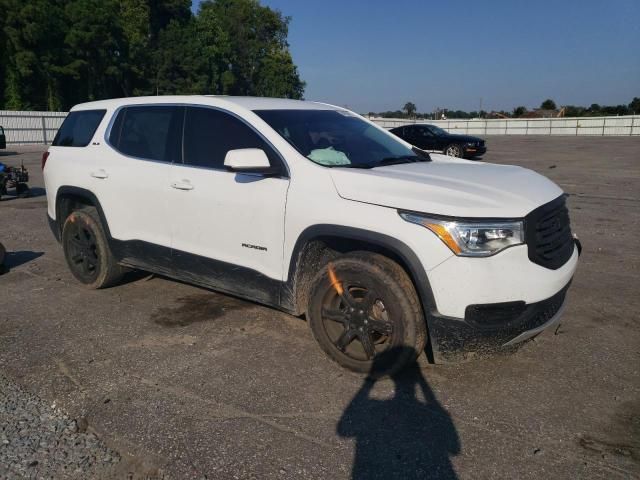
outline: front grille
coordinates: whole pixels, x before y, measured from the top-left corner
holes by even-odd
[[[538,208],[525,217],[526,239],[528,247],[528,256],[531,261],[549,269],[558,269],[571,258],[574,248],[574,242],[571,231],[568,212],[564,195]]]
[[[485,142],[486,141],[482,140],[478,142],[479,146],[481,147],[485,146]]]

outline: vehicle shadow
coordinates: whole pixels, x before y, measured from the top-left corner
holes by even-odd
[[[16,193],[15,188],[11,188],[7,194],[0,199],[3,202],[11,201],[16,200],[27,198],[32,198],[41,197],[46,195],[46,189],[39,187],[30,187],[27,193],[22,196],[18,196],[17,191]]]
[[[403,371],[390,377],[394,383],[393,398],[384,400],[370,398],[373,388],[377,380],[369,376],[343,413],[337,427],[338,436],[355,438],[356,449],[352,473],[353,480],[370,479],[457,479],[450,458],[461,452],[460,441],[451,417],[438,401],[415,362]],[[372,372],[378,370],[376,362],[387,363],[389,357],[401,354],[403,349],[392,349],[376,358]]]
[[[43,252],[25,251],[7,251],[4,260],[3,264],[0,268],[4,267],[5,272],[9,270],[30,262],[40,257],[44,254]]]

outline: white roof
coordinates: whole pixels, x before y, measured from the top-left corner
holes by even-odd
[[[234,105],[250,110],[280,110],[284,109],[317,110],[344,110],[340,107],[322,103],[298,100],[276,98],[211,95],[191,95],[187,96],[154,96],[119,98],[85,103],[74,106],[72,110],[103,109],[110,109],[117,108],[123,105],[159,104],[198,104],[222,107]]]

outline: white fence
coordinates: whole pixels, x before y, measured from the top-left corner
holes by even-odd
[[[632,116],[562,118],[538,119],[508,119],[436,120],[416,120],[381,118],[370,118],[381,126],[387,128],[416,123],[427,123],[436,125],[452,133],[476,135],[557,135],[625,136],[640,135],[640,115]],[[67,114],[67,112],[0,111],[0,126],[4,127],[8,144],[50,144]]]
[[[4,128],[6,139],[8,144],[49,144],[53,139],[57,131],[67,114],[66,112],[46,112],[24,111],[6,111],[0,110],[0,125]]]
[[[532,119],[467,119],[435,120],[416,120],[381,118],[370,117],[370,119],[381,126],[387,128],[416,123],[427,123],[439,126],[451,133],[477,135],[561,135],[582,136],[586,135],[595,136],[623,136],[640,135],[640,115],[631,115],[629,116],[587,117]]]

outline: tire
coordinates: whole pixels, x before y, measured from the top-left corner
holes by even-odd
[[[65,258],[71,272],[78,281],[91,289],[106,288],[115,284],[119,281],[124,273],[124,268],[117,263],[109,247],[106,236],[96,209],[91,206],[70,213],[64,224],[62,234],[62,242]]]
[[[462,158],[464,155],[462,146],[458,144],[450,144],[445,148],[444,153],[446,155],[459,158]]]
[[[25,198],[29,197],[30,193],[30,189],[26,183],[18,183],[16,186],[16,196],[19,198]]]
[[[312,281],[307,312],[307,317],[312,334],[328,357],[347,369],[360,373],[367,373],[374,378],[393,374],[415,360],[424,349],[427,335],[426,324],[417,294],[409,277],[399,265],[383,255],[367,252],[354,252],[341,257],[324,266]]]

